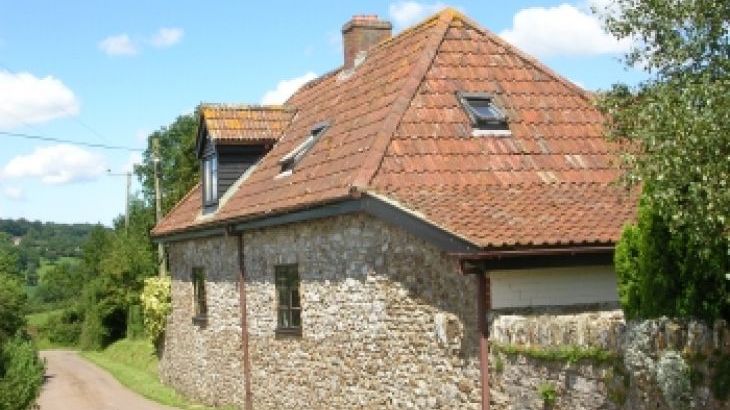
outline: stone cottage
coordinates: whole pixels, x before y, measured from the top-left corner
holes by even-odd
[[[202,175],[200,183],[154,228],[153,236],[166,245],[172,279],[173,310],[167,325],[161,368],[164,381],[189,396],[210,404],[233,404],[249,409],[489,409],[489,315],[500,310],[570,306],[579,310],[616,306],[617,292],[611,254],[624,224],[635,216],[635,199],[611,184],[619,173],[615,166],[617,148],[603,138],[602,119],[589,94],[453,9],[448,9],[392,37],[390,24],[372,16],[356,16],[343,27],[344,65],[304,85],[283,106],[201,105],[197,149]]]

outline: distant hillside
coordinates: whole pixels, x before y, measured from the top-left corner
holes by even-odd
[[[81,246],[86,240],[92,229],[98,225],[88,224],[61,224],[49,222],[31,221],[23,219],[0,219],[0,231],[9,234],[13,239],[14,244],[18,247],[20,255],[20,264],[21,271],[33,271],[38,268],[43,260],[52,262],[62,257],[81,257]]]

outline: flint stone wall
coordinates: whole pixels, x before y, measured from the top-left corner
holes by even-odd
[[[490,318],[492,331],[491,342],[496,344],[547,349],[562,346],[598,347],[616,354],[616,359],[609,363],[600,363],[587,360],[572,364],[558,361],[547,361],[523,355],[506,354],[493,348],[490,358],[492,410],[523,409],[545,409],[545,403],[538,392],[539,386],[547,383],[554,386],[558,399],[552,409],[589,409],[654,410],[685,409],[730,410],[730,402],[717,400],[713,396],[710,386],[714,377],[713,366],[721,356],[730,354],[730,331],[725,321],[717,321],[712,327],[698,322],[684,322],[665,319],[626,322],[620,309],[586,312],[561,312],[556,309],[546,309],[537,313],[492,313]]]
[[[171,293],[173,308],[167,322],[163,352],[160,362],[160,374],[163,381],[187,397],[193,398],[209,405],[242,405],[244,397],[239,296],[238,287],[239,270],[238,257],[238,240],[234,237],[216,237],[173,243],[168,248],[172,281]],[[194,303],[191,276],[193,267],[202,267],[206,275],[206,286],[208,317],[207,324],[193,324],[192,319],[194,315]]]
[[[481,405],[474,279],[460,275],[457,262],[429,244],[401,230],[365,215],[350,215],[248,232],[244,236],[244,245],[253,409],[479,409]],[[236,237],[191,240],[170,245],[173,309],[169,319],[160,370],[163,380],[187,396],[211,405],[232,404],[240,406],[244,398]],[[276,299],[274,281],[275,265],[298,263],[302,311],[302,337],[276,337]],[[207,275],[208,319],[206,327],[192,324],[193,304],[191,277],[192,267],[203,267]]]

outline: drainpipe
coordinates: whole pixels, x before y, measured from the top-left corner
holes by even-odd
[[[239,292],[241,315],[241,336],[243,356],[244,388],[245,393],[244,402],[244,410],[252,410],[251,375],[251,371],[249,351],[247,319],[246,294],[245,289],[245,280],[246,276],[245,272],[244,243],[243,233],[238,234],[239,281]]]
[[[490,410],[489,357],[489,327],[487,321],[487,314],[491,306],[490,279],[486,272],[480,264],[475,264],[468,260],[462,259],[459,264],[462,275],[470,274],[474,277],[476,292],[475,298],[477,309],[477,325],[479,341],[479,353],[481,388],[481,394],[482,410]]]

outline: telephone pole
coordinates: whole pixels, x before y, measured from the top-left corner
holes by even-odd
[[[125,230],[127,234],[129,230],[130,220],[130,200],[131,182],[132,172],[118,173],[112,173],[110,169],[107,170],[107,175],[112,176],[126,176],[125,205]]]
[[[159,138],[154,138],[152,142],[153,144],[153,163],[154,173],[155,195],[156,221],[158,223],[161,221],[162,217],[161,192],[160,187],[160,178],[158,168],[158,166],[161,160],[159,148]],[[159,276],[162,277],[166,276],[166,264],[165,249],[163,243],[159,241],[158,246],[158,256]]]

